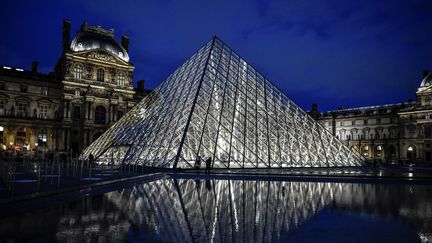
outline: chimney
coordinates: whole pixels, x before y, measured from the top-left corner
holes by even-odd
[[[318,104],[317,103],[313,103],[311,109],[312,112],[318,112]]]
[[[429,75],[429,70],[423,70],[423,78],[424,78]]]
[[[68,20],[64,20],[63,23],[62,44],[63,50],[64,51],[65,51],[69,49],[70,32],[71,26],[71,22]]]
[[[144,88],[145,80],[139,80],[137,84],[137,91],[143,93],[145,89]]]
[[[129,52],[128,48],[129,44],[129,40],[128,36],[124,35],[121,37],[121,44],[127,52]]]
[[[37,61],[33,61],[32,64],[32,73],[36,74],[38,71],[38,62]]]

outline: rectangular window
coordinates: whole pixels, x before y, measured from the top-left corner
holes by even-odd
[[[5,85],[4,82],[0,82],[0,90],[4,90],[5,89]]]
[[[73,118],[78,119],[80,119],[80,107],[78,106],[74,106],[73,114]]]
[[[44,96],[48,96],[48,88],[43,87],[41,90],[41,94]]]
[[[21,85],[20,88],[21,92],[27,92],[27,85]]]
[[[366,125],[368,124],[368,120],[366,118],[364,121],[365,126]]]
[[[17,106],[17,115],[20,116],[26,116],[27,110],[27,104],[23,103],[18,103]]]
[[[379,118],[376,119],[376,124],[381,124],[381,119]]]
[[[43,119],[47,119],[48,117],[48,105],[41,105],[39,108],[39,118]]]

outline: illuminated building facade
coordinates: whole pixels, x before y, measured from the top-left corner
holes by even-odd
[[[340,109],[322,113],[318,112],[317,105],[313,105],[310,115],[316,119],[346,145],[362,154],[366,158],[372,161],[380,161],[386,163],[425,163],[430,164],[432,161],[432,74],[425,70],[420,86],[417,90],[416,95],[416,101],[410,101],[403,103],[354,108],[346,109]]]
[[[322,126],[296,105],[270,82],[215,36],[171,75],[157,88],[85,150],[82,156],[86,159],[91,153],[101,162],[124,163],[154,167],[175,168],[194,168],[199,158],[212,158],[212,168],[262,168],[350,166],[363,165],[363,160],[356,153],[349,149],[333,136]]]
[[[0,137],[1,149],[26,154],[45,154],[52,151],[77,154],[132,108],[147,92],[144,88],[144,81],[138,81],[138,87],[135,91],[132,85],[134,66],[130,61],[128,52],[129,40],[127,36],[122,36],[121,44],[114,39],[114,30],[107,30],[97,26],[92,26],[84,23],[74,38],[70,42],[70,21],[64,21],[62,39],[62,53],[55,67],[55,71],[47,75],[39,73],[37,69],[37,62],[33,62],[32,71],[27,71],[16,68],[4,67],[0,68]]]

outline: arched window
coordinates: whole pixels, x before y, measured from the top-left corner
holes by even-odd
[[[82,79],[83,70],[83,66],[80,64],[76,64],[74,67],[74,78],[77,79]]]
[[[45,129],[41,129],[38,135],[38,143],[37,141],[38,146],[45,147],[46,147],[47,143],[47,130]]]
[[[27,133],[27,129],[25,128],[18,128],[16,132],[15,143],[17,145],[21,146],[25,145],[26,141]]]
[[[104,69],[100,68],[98,68],[97,71],[97,81],[99,81],[103,82],[104,80]]]
[[[125,76],[123,72],[119,72],[118,74],[117,81],[117,85],[122,86],[126,85],[125,84]]]
[[[95,110],[95,123],[98,124],[105,124],[106,118],[106,110],[104,106],[97,106]]]
[[[364,146],[362,150],[362,154],[364,157],[368,157],[369,153],[369,146]]]

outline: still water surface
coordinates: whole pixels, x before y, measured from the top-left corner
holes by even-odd
[[[67,242],[307,242],[427,242],[432,240],[432,189],[429,185],[345,183],[323,182],[264,181],[248,180],[184,179],[167,177],[159,180],[137,184],[128,188],[53,206],[38,210],[0,219],[0,236],[2,240],[26,241],[31,240],[38,242],[52,241]]]

